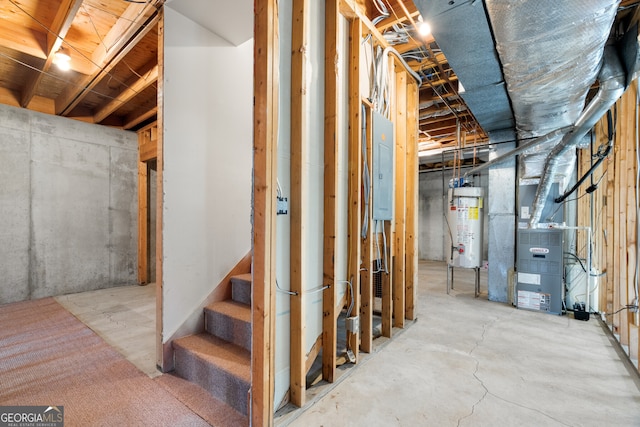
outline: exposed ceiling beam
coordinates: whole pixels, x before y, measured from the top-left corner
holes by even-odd
[[[408,17],[403,14],[401,16],[397,16],[392,13],[389,17],[384,19],[377,24],[378,29],[382,32],[396,24],[401,23],[408,21]],[[416,17],[420,15],[420,13],[417,8],[413,2],[408,5],[407,9],[412,17]],[[397,2],[391,2],[390,4],[393,9],[397,6]]]
[[[153,108],[140,114],[131,114],[126,117],[125,122],[122,129],[128,130],[133,128],[143,122],[151,118],[157,114],[157,106],[154,106]]]
[[[41,71],[35,70],[29,70],[29,76],[22,92],[21,103],[21,107],[26,108],[34,96],[42,78],[45,72],[47,72],[53,63],[54,56],[60,47],[77,13],[84,0],[63,0],[54,19],[50,29],[51,31],[47,34],[46,51],[45,49],[46,59]]]
[[[454,118],[450,119],[440,120],[436,122],[428,124],[425,124],[425,126],[421,127],[421,130],[427,131],[427,132],[439,130],[453,127],[454,129],[457,125],[458,120]]]
[[[103,40],[103,44],[93,53],[92,60],[95,65],[92,73],[84,77],[76,86],[68,86],[56,100],[56,114],[67,115],[111,70],[157,23],[159,19],[159,15],[156,1],[149,4],[131,3]]]
[[[10,21],[3,20],[0,29],[0,45],[4,46],[10,49],[41,59],[46,59],[47,56],[45,52],[47,40],[46,34],[24,26],[16,24]]]
[[[154,61],[154,65],[140,77],[135,76],[131,79],[125,82],[125,89],[117,96],[95,113],[94,120],[97,123],[101,122],[107,117],[118,109],[124,104],[130,101],[140,92],[156,82],[158,77],[158,67],[156,61]],[[148,69],[151,64],[148,64],[143,68]]]

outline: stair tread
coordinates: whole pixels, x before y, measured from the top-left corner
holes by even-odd
[[[231,300],[226,300],[209,304],[205,309],[223,314],[233,318],[244,322],[251,323],[251,308],[246,304],[239,302]]]
[[[182,348],[194,354],[207,362],[216,366],[250,384],[250,370],[251,356],[249,351],[239,346],[206,333],[196,334],[174,340],[174,345]]]
[[[235,275],[231,277],[232,281],[233,279],[242,280],[251,283],[252,281],[252,273],[245,273],[241,274]]]

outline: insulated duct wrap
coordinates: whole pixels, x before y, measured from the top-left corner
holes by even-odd
[[[614,47],[606,47],[604,55],[604,60],[598,76],[599,84],[599,91],[582,113],[576,122],[574,129],[563,137],[562,141],[553,148],[547,157],[544,167],[544,173],[540,180],[533,205],[533,211],[528,225],[535,226],[540,222],[543,210],[552,185],[559,170],[562,166],[562,160],[564,156],[570,155],[582,139],[604,114],[622,95],[626,87],[626,73]]]
[[[573,124],[583,110],[586,95],[600,68],[603,50],[617,11],[618,1],[604,0],[585,0],[578,2],[550,0],[486,0],[486,5],[495,36],[497,50],[502,64],[509,95],[512,101],[519,138],[527,138],[541,136],[559,128]]]

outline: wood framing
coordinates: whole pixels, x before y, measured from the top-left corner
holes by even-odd
[[[352,283],[353,292],[351,296],[353,300],[353,309],[350,316],[359,316],[361,305],[361,296],[360,287],[361,235],[362,223],[361,216],[362,182],[362,139],[361,120],[360,65],[360,49],[362,30],[361,19],[355,19],[350,22],[349,49],[349,139],[348,143],[349,149],[349,187],[348,200],[349,230],[348,251],[349,255],[348,266],[348,278]],[[351,332],[347,331],[347,342],[355,357],[357,363],[360,346],[360,331]]]
[[[372,272],[373,262],[373,240],[375,236],[373,232],[372,213],[372,206],[370,197],[366,200],[363,193],[362,215],[367,216],[368,224],[366,235],[362,243],[362,253],[363,265],[361,277],[361,308],[360,313],[361,347],[362,351],[369,353],[373,350],[373,276]],[[365,127],[366,139],[366,157],[367,167],[370,175],[372,168],[372,122],[371,105],[367,102],[362,101],[366,104],[365,112],[366,128]],[[370,196],[372,193],[372,180],[369,179],[367,191]]]
[[[337,231],[336,210],[336,203],[338,191],[337,171],[338,127],[338,86],[339,80],[338,59],[339,17],[338,0],[327,0],[325,7],[325,99],[324,148],[324,227],[323,250],[323,285],[328,287],[323,294],[323,341],[322,364],[323,379],[332,383],[335,379],[336,367],[337,313],[336,303],[337,299],[335,245]]]
[[[275,214],[277,163],[276,149],[277,143],[279,74],[278,2],[276,0],[256,0],[254,4],[254,128],[253,227],[252,247],[253,251],[252,338],[250,424],[257,426],[273,426],[275,359]]]
[[[291,310],[290,321],[290,394],[291,402],[301,408],[306,402],[306,364],[305,333],[306,327],[304,290],[306,245],[304,235],[305,214],[303,201],[308,188],[307,182],[306,157],[307,91],[306,61],[308,21],[309,17],[309,0],[293,0],[292,25],[291,88],[291,175],[290,184],[291,188],[290,235],[290,290],[297,294],[290,297]]]
[[[415,306],[417,299],[416,294],[418,282],[418,211],[419,201],[418,192],[419,175],[418,142],[418,108],[419,90],[417,82],[410,77],[407,89],[407,117],[406,126],[407,130],[406,157],[406,237],[405,268],[405,318],[411,320],[416,319]]]
[[[393,270],[393,261],[392,256],[393,252],[389,241],[392,241],[391,221],[384,221],[382,227],[384,227],[384,233],[379,233],[375,238],[379,239],[384,265],[384,271],[381,272],[382,276],[382,303],[381,324],[382,336],[392,338],[393,314],[393,278],[392,274]],[[385,237],[387,241],[386,249],[382,241]]]
[[[147,284],[149,275],[148,266],[148,215],[149,211],[148,200],[148,166],[146,162],[138,161],[138,284]]]
[[[632,361],[637,361],[640,353],[639,322],[638,314],[632,308],[638,304],[635,283],[638,244],[636,230],[638,201],[636,198],[638,165],[635,141],[637,107],[636,103],[637,81],[634,81],[616,105],[614,112],[617,124],[613,149],[608,159],[603,162],[602,173],[606,173],[606,177],[593,194],[593,203],[583,206],[592,210],[589,214],[579,213],[579,225],[589,225],[585,223],[593,217],[594,242],[603,250],[595,250],[593,254],[593,265],[606,275],[599,277],[600,305],[599,310],[604,313],[607,324]],[[606,118],[602,118],[596,127],[596,147],[607,143],[607,129]],[[590,153],[585,151],[580,155],[588,160],[582,161],[582,169],[588,168]]]
[[[406,109],[407,105],[407,73],[396,65],[395,70],[395,160],[395,188],[394,227],[393,298],[393,326],[403,328],[405,316],[405,239],[406,191],[406,155],[407,121]]]
[[[163,190],[164,150],[163,144],[164,140],[163,124],[164,122],[164,98],[163,94],[164,58],[164,15],[161,10],[158,23],[158,89],[157,102],[158,108],[157,125],[158,129],[157,138],[157,173],[156,177],[157,181],[156,214],[156,326],[156,359],[157,365],[164,373],[163,323],[163,241],[162,235],[163,215],[163,201],[164,197]]]

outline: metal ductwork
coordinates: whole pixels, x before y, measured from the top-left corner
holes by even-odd
[[[553,148],[547,157],[534,201],[533,210],[529,223],[530,228],[540,222],[541,216],[562,156],[574,149],[578,143],[593,127],[597,122],[623,94],[626,88],[626,74],[619,57],[614,47],[609,46],[605,50],[603,63],[598,76],[599,86],[599,91],[586,108],[576,122],[574,129],[563,137],[562,141]]]

